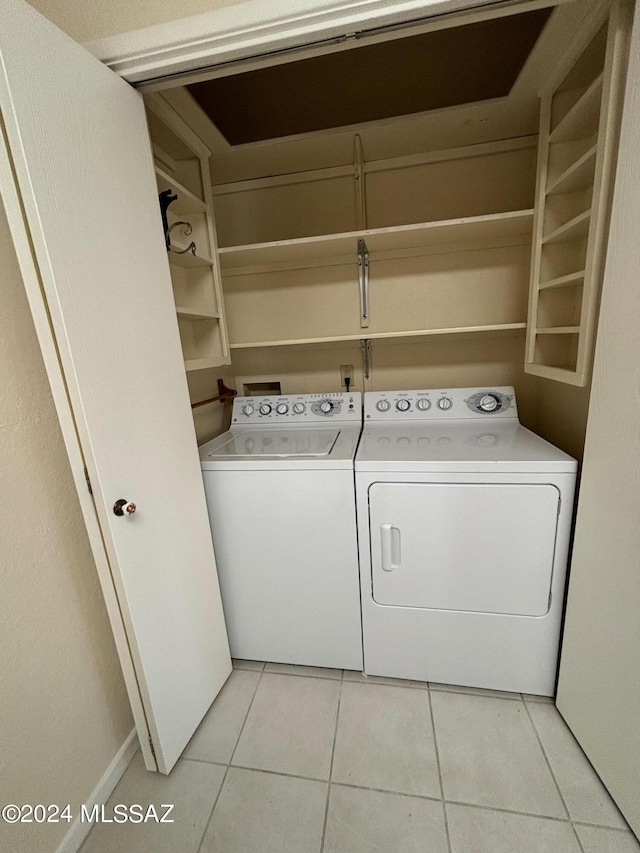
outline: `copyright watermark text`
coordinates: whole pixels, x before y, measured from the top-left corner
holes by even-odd
[[[174,823],[172,815],[174,804],[147,805],[135,804],[117,804],[108,808],[104,805],[81,805],[77,816],[81,823],[126,823],[133,824],[156,823]],[[73,822],[76,817],[70,804],[63,806],[52,804],[47,805],[41,804],[6,804],[0,810],[0,819],[6,823],[48,823]]]

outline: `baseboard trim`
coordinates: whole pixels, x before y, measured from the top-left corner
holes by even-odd
[[[139,746],[135,728],[130,733],[101,778],[90,796],[84,804],[90,809],[95,805],[103,804],[109,797],[137,751]],[[82,822],[78,813],[69,830],[56,850],[56,853],[77,853],[80,847],[93,825],[88,822]]]

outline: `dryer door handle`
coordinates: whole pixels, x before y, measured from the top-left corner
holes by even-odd
[[[385,523],[380,526],[381,536],[381,561],[383,570],[389,572],[400,568],[401,558],[401,540],[400,529],[391,524]]]

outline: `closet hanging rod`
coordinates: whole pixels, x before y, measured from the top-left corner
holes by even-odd
[[[360,320],[361,329],[369,326],[369,254],[364,239],[360,238],[358,242],[357,259],[358,269],[360,300],[360,309],[361,313]]]

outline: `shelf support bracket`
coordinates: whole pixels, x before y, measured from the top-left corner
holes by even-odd
[[[365,380],[370,378],[371,368],[371,343],[370,339],[362,339],[360,343],[363,359],[363,375]]]
[[[363,329],[369,327],[369,254],[364,239],[360,238],[358,242],[357,260],[360,297],[360,307],[361,311],[360,324]]]

